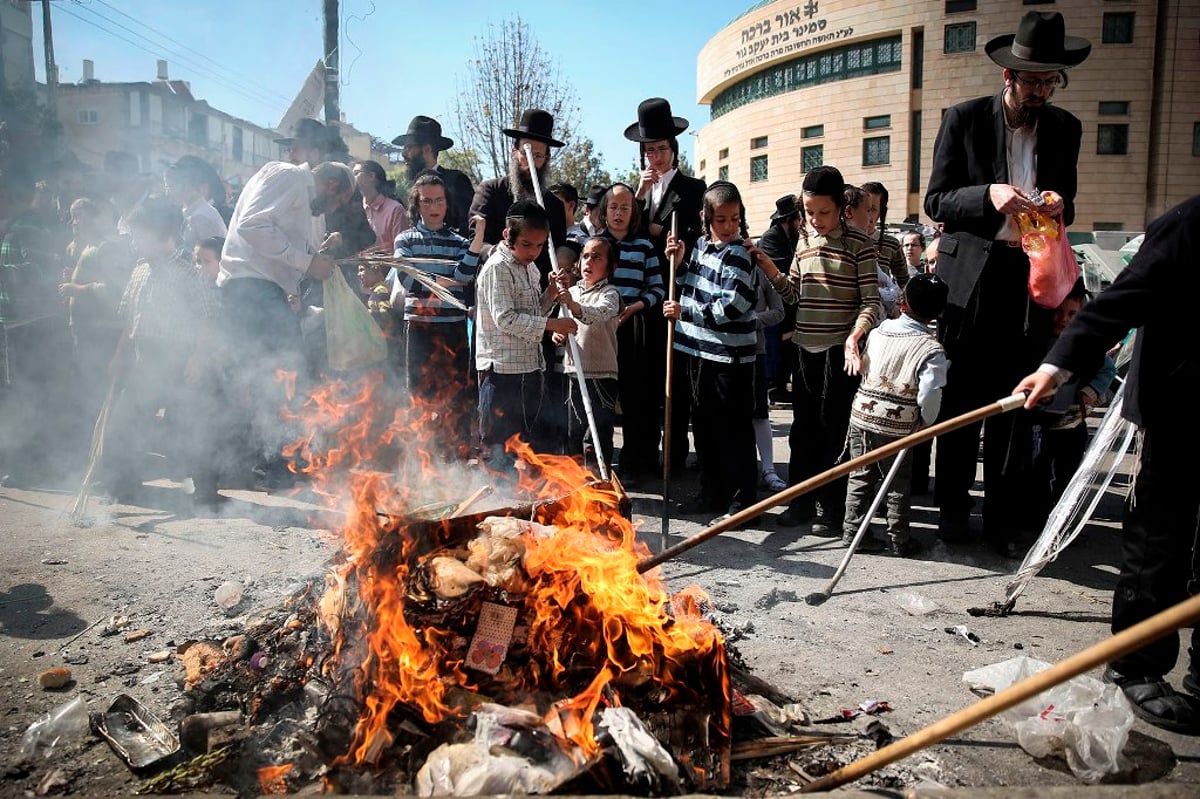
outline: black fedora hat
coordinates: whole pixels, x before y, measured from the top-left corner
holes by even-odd
[[[403,146],[409,143],[420,144],[429,143],[435,151],[440,152],[452,148],[454,144],[453,140],[442,135],[442,129],[438,121],[430,117],[422,115],[417,115],[410,121],[407,131],[393,139],[392,143],[399,146]]]
[[[310,118],[301,118],[293,125],[289,136],[276,139],[277,144],[288,145],[299,139],[323,145],[329,140],[329,133],[325,124],[316,119]]]
[[[801,209],[797,202],[796,196],[789,194],[777,199],[775,203],[776,209],[769,218],[772,222],[801,214]]]
[[[522,113],[519,125],[515,128],[507,128],[502,130],[503,134],[514,139],[527,139],[544,143],[552,147],[564,147],[564,143],[552,137],[554,120],[550,113],[541,109],[528,109]]]
[[[630,141],[645,142],[671,139],[686,131],[689,125],[688,119],[673,116],[667,99],[655,97],[644,100],[638,106],[637,115],[638,121],[625,129],[624,136]]]
[[[1087,39],[1066,35],[1064,18],[1060,12],[1029,12],[1023,16],[1015,34],[1006,34],[991,39],[985,46],[985,51],[989,58],[1006,69],[1030,71],[1049,71],[1067,69],[1082,63],[1089,56],[1091,44]]]
[[[607,190],[607,187],[599,184],[592,184],[583,205],[589,208],[593,208],[598,206]]]

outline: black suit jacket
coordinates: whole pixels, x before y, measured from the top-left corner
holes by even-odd
[[[1196,195],[1169,211],[1149,225],[1139,251],[1115,281],[1082,309],[1053,346],[1045,361],[1080,374],[1093,372],[1106,350],[1122,339],[1131,328],[1139,328],[1126,382],[1123,415],[1133,423],[1155,429],[1169,428],[1172,434],[1197,438],[1197,426],[1189,420],[1190,400],[1200,379],[1200,362],[1194,341],[1195,322],[1185,309],[1193,279],[1193,264],[1200,241],[1200,195]]]
[[[704,181],[688,176],[677,170],[671,181],[664,189],[662,200],[652,214],[647,211],[650,199],[649,194],[642,200],[642,225],[647,228],[652,222],[663,227],[659,235],[650,237],[662,262],[666,263],[664,254],[667,237],[671,228],[671,214],[676,213],[677,234],[685,246],[685,253],[689,253],[703,231],[700,217],[706,185]]]
[[[792,242],[783,226],[778,224],[772,224],[762,235],[759,240],[758,245],[773,262],[778,269],[785,274],[789,271],[799,242]]]
[[[484,241],[493,245],[502,241],[506,215],[514,200],[510,188],[508,176],[484,181],[476,188],[470,209],[470,216],[481,215],[486,221]],[[545,202],[545,210],[549,218],[550,234],[554,246],[564,246],[566,241],[565,209],[557,197],[543,188],[543,198]],[[542,288],[546,287],[546,277],[552,269],[548,243],[536,262],[542,277]]]
[[[933,164],[923,208],[928,216],[945,225],[938,246],[938,274],[950,285],[949,304],[965,308],[1005,218],[988,200],[988,187],[995,183],[1009,183],[1002,94],[974,99],[946,110],[936,139]],[[1075,214],[1074,202],[1077,191],[1077,165],[1082,132],[1081,121],[1063,109],[1047,105],[1038,118],[1036,157],[1037,189],[1057,191],[1064,199],[1063,223],[1070,226]]]

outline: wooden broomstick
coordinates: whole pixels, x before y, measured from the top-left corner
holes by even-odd
[[[951,736],[1089,670],[1127,654],[1200,619],[1200,594],[1177,604],[1145,620],[1058,663],[917,732],[847,765],[802,787],[802,792],[824,791],[852,782],[873,771]]]
[[[575,334],[568,334],[567,338],[571,354],[577,373],[578,382],[601,479],[608,481],[610,476],[600,439],[585,375],[584,363]],[[531,146],[527,141],[524,145],[524,150],[537,201],[539,205],[545,208],[540,180],[535,165]],[[555,272],[560,271],[556,251],[556,243],[550,235],[547,242],[552,268]],[[563,311],[568,318],[574,318],[567,306],[563,305]]]
[[[661,534],[661,550],[665,550],[668,544],[670,517],[670,509],[671,447],[672,410],[673,398],[673,350],[675,331],[675,324],[673,320],[667,319],[665,395],[663,422],[663,476]],[[674,302],[676,285],[674,269],[668,257],[667,280],[668,301]],[[677,215],[672,211],[671,220],[671,238],[677,238]]]
[[[116,394],[118,381],[115,377],[110,382],[103,405],[100,410],[94,427],[88,463],[78,492],[68,510],[72,522],[78,526],[84,521],[92,481],[95,477],[95,472],[103,457],[103,448],[109,414]]]
[[[642,573],[728,530],[733,529],[761,515],[772,508],[789,502],[804,494],[849,474],[859,468],[876,462],[942,434],[1000,413],[1011,411],[1023,406],[1026,396],[1022,393],[1011,395],[977,409],[952,418],[891,442],[798,483],[747,508],[663,551],[639,562],[638,572]]]

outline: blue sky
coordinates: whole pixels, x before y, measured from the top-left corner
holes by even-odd
[[[735,16],[755,4],[696,0],[686,3],[651,0],[603,0],[586,4],[570,0],[553,5],[473,0],[410,2],[406,0],[341,0],[341,106],[352,125],[388,140],[402,132],[414,114],[434,115],[454,137],[451,107],[456,73],[465,76],[474,36],[484,33],[488,22],[498,23],[520,12],[545,50],[554,57],[579,98],[581,130],[597,144],[609,169],[624,172],[636,159],[637,147],[623,138],[623,128],[635,121],[637,103],[651,95],[669,98],[675,115],[690,119],[693,132],[708,120],[708,107],[696,105],[696,56],[706,41]],[[322,52],[322,0],[56,0],[52,5],[55,55],[62,83],[79,81],[85,57],[95,61],[95,78],[104,81],[153,80],[158,58],[167,59],[171,78],[190,81],[193,94],[225,112],[274,128]],[[41,43],[41,12],[35,3],[35,42]],[[43,56],[39,45],[35,50],[39,79],[44,79]],[[683,136],[680,144],[691,155],[692,137]]]

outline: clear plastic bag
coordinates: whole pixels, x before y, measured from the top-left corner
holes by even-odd
[[[335,267],[331,276],[324,283],[323,292],[325,307],[324,314],[329,366],[333,371],[348,372],[369,368],[385,361],[388,353],[386,338],[355,291],[348,285],[340,268]]]
[[[1085,783],[1094,784],[1106,776],[1122,771],[1125,767],[1121,753],[1135,719],[1128,701],[1118,687],[1081,675],[1047,690],[1005,711],[1001,716],[1011,727],[1020,746],[1034,757],[1063,756],[1074,775]],[[964,673],[963,680],[974,691],[998,692],[1050,667],[1049,663],[1024,656],[1020,656]]]
[[[82,697],[75,698],[57,707],[41,719],[31,724],[24,734],[20,751],[22,758],[28,759],[38,751],[39,747],[44,746],[48,754],[63,737],[68,736],[80,735],[88,729],[89,720],[86,706]]]

